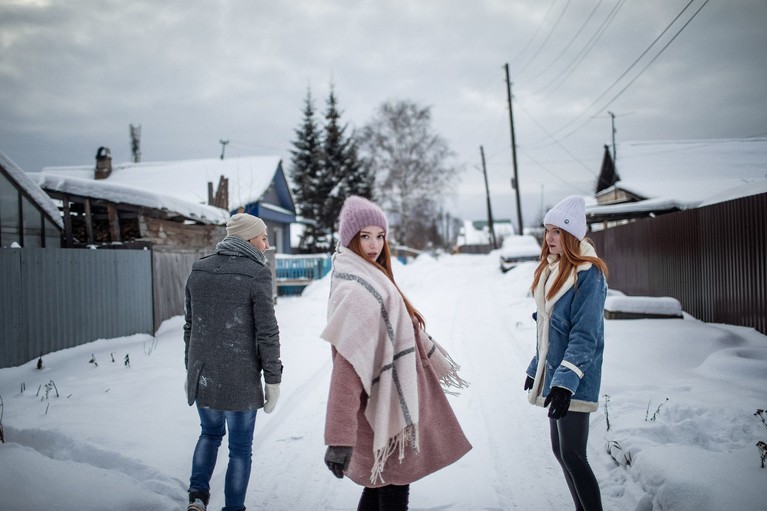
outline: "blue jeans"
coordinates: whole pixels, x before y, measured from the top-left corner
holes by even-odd
[[[251,470],[252,444],[257,410],[241,411],[223,411],[198,407],[201,427],[201,432],[193,456],[189,492],[196,491],[210,493],[210,480],[215,467],[218,449],[228,428],[228,438],[229,460],[225,480],[225,506],[222,511],[239,511],[245,509],[244,502]]]

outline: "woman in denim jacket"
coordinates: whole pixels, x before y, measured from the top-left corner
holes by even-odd
[[[589,427],[589,413],[597,410],[600,385],[604,342],[604,328],[603,311],[607,288],[606,282],[607,266],[597,255],[589,240],[584,238],[586,231],[585,204],[582,197],[569,196],[549,211],[544,218],[545,236],[540,262],[535,272],[531,289],[536,303],[537,341],[536,354],[528,367],[524,388],[529,391],[529,400],[532,404],[548,408],[552,449],[563,470],[566,481],[577,510],[591,511],[602,509],[599,486],[586,457]]]

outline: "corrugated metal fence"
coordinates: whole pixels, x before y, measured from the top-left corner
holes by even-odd
[[[0,250],[0,368],[20,365],[45,354],[102,338],[120,337],[137,333],[154,333],[165,320],[183,313],[185,284],[194,262],[211,251],[206,249],[190,250],[161,248],[153,250],[98,250],[25,248]],[[284,271],[293,272],[297,266],[312,270],[299,275],[309,280],[320,278],[326,271],[330,260],[309,257],[306,261],[291,259],[292,264]],[[275,255],[272,249],[267,254],[275,278]]]
[[[110,338],[141,333],[153,333],[151,252],[138,250],[88,250],[23,248],[25,249],[0,249],[0,368],[18,365],[44,354],[101,338]]]
[[[589,234],[597,246],[597,251],[608,263],[610,275],[608,280],[610,287],[634,296],[670,296],[680,300],[684,310],[702,321],[747,326],[767,334],[767,193],[634,222]]]
[[[184,313],[184,294],[185,284],[194,262],[201,257],[208,255],[212,251],[204,250],[191,250],[187,251],[173,250],[154,250],[152,257],[152,281],[154,289],[154,332],[158,329],[162,322],[173,317]]]

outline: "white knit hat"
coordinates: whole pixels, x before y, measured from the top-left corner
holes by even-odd
[[[547,212],[543,221],[543,225],[553,225],[568,232],[577,238],[579,241],[583,239],[587,231],[585,211],[585,200],[580,196],[568,196]]]
[[[262,234],[266,229],[266,224],[259,218],[246,213],[238,213],[228,218],[226,229],[228,236],[235,236],[240,238],[246,242]]]

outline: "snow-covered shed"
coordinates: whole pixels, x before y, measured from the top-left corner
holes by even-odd
[[[0,151],[0,247],[7,248],[14,244],[23,247],[35,248],[50,247],[60,247],[63,223],[56,205],[50,197],[21,169],[13,161]]]
[[[767,192],[767,138],[746,138],[742,139],[720,139],[630,142],[617,144],[615,159],[606,145],[596,192],[597,205],[587,207],[588,223],[624,221],[628,219],[648,217],[693,208],[710,203]]]
[[[97,154],[96,165],[52,167],[45,167],[38,178],[43,188],[51,192],[65,187],[72,193],[75,188],[81,196],[89,186],[89,193],[104,198],[120,194],[129,197],[128,202],[156,211],[171,211],[186,223],[221,226],[221,232],[228,216],[239,211],[251,213],[263,219],[268,224],[271,244],[279,252],[290,253],[290,224],[295,221],[295,208],[280,157],[262,156],[222,159],[204,159],[157,162],[130,162],[113,165],[102,147]]]

